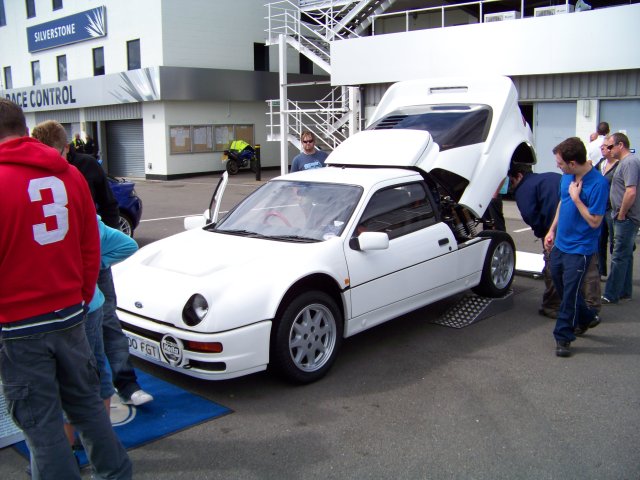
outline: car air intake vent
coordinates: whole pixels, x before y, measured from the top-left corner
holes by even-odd
[[[394,128],[405,119],[409,115],[390,115],[379,122],[375,125],[374,130],[383,129],[392,129]]]

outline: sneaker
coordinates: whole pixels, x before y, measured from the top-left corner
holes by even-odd
[[[631,300],[631,296],[621,296],[619,299],[620,302],[626,302]]]
[[[123,404],[130,405],[139,406],[153,401],[153,396],[146,392],[142,390],[138,390],[133,393],[129,399],[123,399],[122,402]]]
[[[570,346],[570,342],[562,341],[557,341],[556,354],[556,356],[561,357],[568,357],[571,355]]]
[[[603,306],[606,305],[617,305],[617,302],[614,302],[604,296],[602,296],[601,299],[601,303]]]

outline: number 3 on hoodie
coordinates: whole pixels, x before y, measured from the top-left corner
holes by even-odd
[[[52,194],[53,202],[42,205],[44,217],[56,217],[57,228],[48,231],[45,223],[33,225],[33,232],[35,241],[41,245],[51,244],[60,241],[64,239],[69,229],[68,209],[66,207],[68,203],[68,198],[64,183],[56,177],[51,176],[30,180],[28,190],[29,196],[32,202],[38,202],[42,201],[41,191],[46,190],[50,190]]]

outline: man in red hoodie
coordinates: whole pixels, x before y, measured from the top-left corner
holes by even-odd
[[[23,431],[31,453],[31,470],[34,479],[81,479],[80,474],[63,429],[63,411],[79,432],[97,478],[131,479],[132,468],[128,457],[112,428],[109,417],[99,396],[97,370],[83,328],[84,306],[92,300],[100,265],[100,248],[95,207],[85,180],[78,170],[68,164],[58,151],[26,136],[26,122],[21,108],[6,99],[0,99],[0,276],[0,377],[9,412],[16,423]]]

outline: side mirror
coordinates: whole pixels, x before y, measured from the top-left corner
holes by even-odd
[[[210,216],[212,215],[208,209],[204,211],[202,215],[194,216],[189,216],[184,218],[184,226],[185,230],[190,230],[203,227],[209,223],[211,223]]]
[[[363,232],[357,237],[350,238],[349,244],[352,249],[361,251],[378,250],[384,250],[389,248],[389,238],[387,234],[383,232]]]

